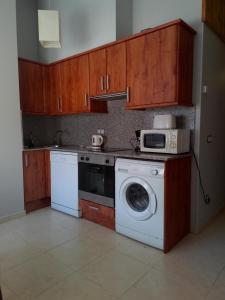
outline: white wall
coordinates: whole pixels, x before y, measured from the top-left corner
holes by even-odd
[[[116,39],[116,0],[110,0],[68,0],[64,1],[60,0],[51,0],[51,9],[59,10],[60,17],[61,39],[62,49],[44,49],[40,46],[40,59],[44,62],[51,62],[98,46],[112,41]],[[38,0],[38,9],[49,9],[49,0]]]
[[[153,27],[172,20],[180,18],[192,26],[197,31],[197,35],[195,39],[194,59],[193,100],[196,108],[195,131],[193,134],[193,144],[197,157],[199,157],[200,135],[201,100],[202,68],[203,28],[201,21],[202,0],[150,0],[133,0],[133,32],[136,33],[146,28]],[[199,191],[198,179],[195,167],[193,163],[192,172],[192,232],[197,230],[198,216],[197,212]]]
[[[211,204],[206,207],[201,192],[198,205],[198,228],[201,228],[213,216],[217,214],[225,205],[225,121],[225,44],[220,40],[216,34],[205,25],[204,30],[203,57],[203,84],[208,86],[208,93],[202,96],[201,119],[200,161],[200,165],[203,176],[203,181],[205,188],[211,199]],[[207,142],[207,135],[212,135],[213,142],[209,144]]]
[[[39,51],[38,36],[37,21],[38,23],[37,16],[37,0],[16,0],[17,16],[17,21],[18,43],[18,55],[21,57],[33,60],[39,60]]]
[[[19,105],[18,71],[17,56],[16,22],[16,8],[15,0],[2,0],[0,3],[0,35],[1,39],[0,54],[0,138],[1,142],[0,149],[0,220],[4,217],[19,213],[24,210],[22,170],[22,146],[21,119]]]
[[[132,34],[133,20],[133,4],[132,0],[116,0],[116,38],[118,39],[126,37]]]

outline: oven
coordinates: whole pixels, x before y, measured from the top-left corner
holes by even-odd
[[[115,207],[115,172],[114,168],[115,164],[115,157],[102,154],[91,154],[80,154],[78,158],[78,172],[79,176],[78,178],[79,194],[79,198],[84,200],[88,200],[96,203],[110,207]]]

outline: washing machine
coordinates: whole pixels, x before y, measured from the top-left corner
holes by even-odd
[[[164,250],[164,177],[165,163],[148,161],[121,159],[117,159],[115,167],[115,185],[116,189],[115,202],[116,230],[117,232],[141,242],[160,249]]]

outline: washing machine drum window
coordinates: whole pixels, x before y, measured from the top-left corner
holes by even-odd
[[[151,187],[144,179],[135,177],[131,177],[126,180],[122,183],[120,190],[120,201],[122,201],[124,206],[124,210],[132,217],[136,220],[143,221],[148,219],[152,217],[156,213],[157,203],[156,197],[154,192]]]
[[[142,212],[146,210],[149,205],[150,200],[149,197],[148,193],[145,188],[141,185],[137,183],[133,183],[127,188],[126,193],[126,198],[127,202],[133,210],[137,211],[138,212]]]

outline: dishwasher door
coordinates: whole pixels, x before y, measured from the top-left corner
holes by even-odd
[[[51,206],[52,208],[77,217],[80,217],[79,203],[78,194],[78,157],[76,153],[64,152],[55,151],[51,151]]]

